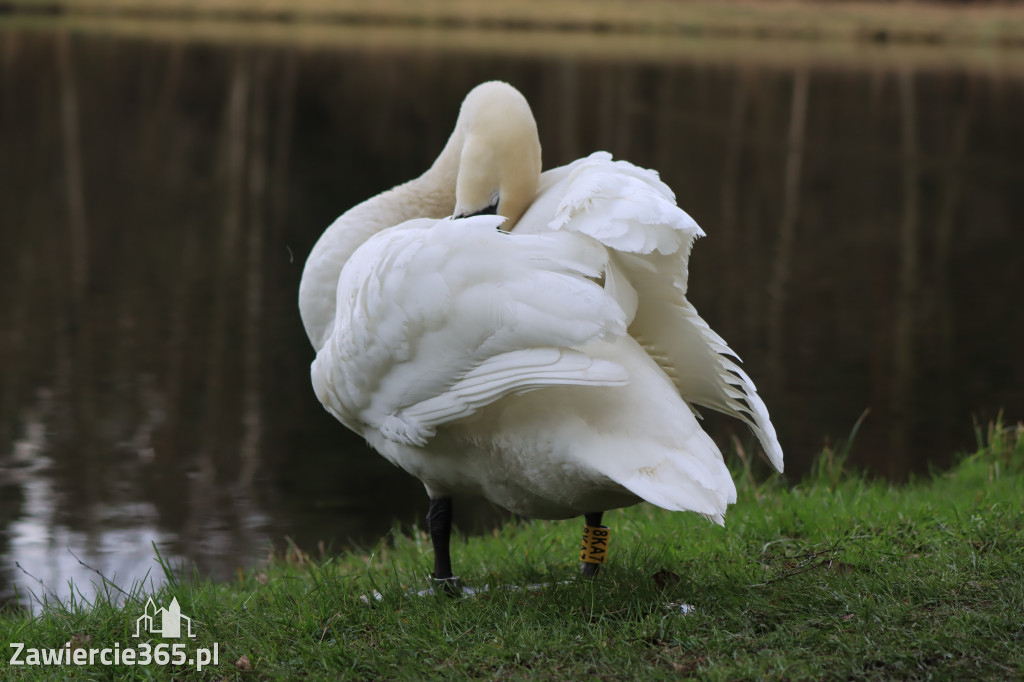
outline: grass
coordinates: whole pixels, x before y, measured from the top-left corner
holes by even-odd
[[[415,596],[432,561],[425,534],[393,532],[372,551],[315,560],[296,550],[225,585],[180,578],[151,596],[166,606],[175,596],[198,630],[197,647],[219,646],[220,663],[199,673],[184,667],[88,667],[60,670],[89,678],[264,679],[680,679],[1022,679],[1024,670],[1024,428],[993,425],[974,455],[966,456],[953,470],[897,487],[843,470],[843,450],[826,452],[810,477],[791,488],[776,476],[758,484],[743,461],[736,466],[741,495],[723,530],[688,514],[671,514],[645,504],[605,516],[613,530],[610,561],[595,581],[577,580],[573,555],[581,524],[573,522],[509,523],[488,536],[456,540],[452,556],[468,585],[491,588],[475,597]],[[132,633],[148,594],[138,588],[123,593],[112,587],[96,604],[51,605],[34,618],[17,612],[0,616],[0,643],[21,642],[34,647],[133,645]],[[51,679],[54,668],[10,667],[0,656],[0,678]],[[547,586],[531,590],[508,588],[536,583]],[[383,598],[362,600],[376,588]]]

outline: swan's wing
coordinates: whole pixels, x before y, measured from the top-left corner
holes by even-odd
[[[680,254],[640,256],[620,253],[614,255],[615,268],[623,271],[623,277],[635,287],[639,304],[629,329],[630,334],[641,343],[670,376],[687,402],[703,406],[739,419],[748,425],[759,441],[773,466],[781,472],[783,468],[783,454],[766,407],[749,376],[738,365],[739,358],[726,343],[701,317],[684,295],[685,281],[681,279]]]
[[[516,226],[516,232],[540,233],[550,229],[585,234],[613,250],[605,275],[606,288],[628,315],[629,331],[672,378],[686,402],[708,407],[744,421],[756,435],[773,465],[781,472],[783,465],[782,452],[765,406],[752,382],[734,360],[739,358],[697,313],[686,297],[689,253],[696,238],[704,234],[691,217],[676,205],[674,194],[658,177],[657,173],[622,161],[612,161],[610,154],[599,152],[566,166],[543,174],[537,200]]]
[[[564,384],[619,385],[626,381],[624,369],[612,362],[594,359],[572,349],[596,338],[625,332],[625,314],[610,296],[589,278],[599,276],[607,260],[605,248],[572,234],[512,235],[497,231],[501,217],[484,216],[460,220],[418,220],[384,231],[359,248],[344,268],[338,282],[338,308],[333,333],[316,357],[311,370],[315,393],[330,412],[360,434],[372,427],[393,441],[422,446],[440,424],[470,415],[479,408],[512,393]]]
[[[444,423],[469,416],[478,409],[512,393],[520,393],[555,385],[583,385],[602,386],[623,385],[629,380],[622,366],[608,361],[594,359],[581,352],[565,348],[544,347],[511,351],[485,360],[470,370],[441,394],[421,401],[387,417],[379,427],[384,436],[394,441],[423,445],[434,435],[436,427]]]
[[[515,227],[516,232],[540,233],[551,230],[577,232],[586,235],[615,250],[638,254],[688,252],[695,238],[705,234],[688,214],[677,206],[671,189],[661,181],[655,171],[641,168],[624,161],[613,161],[607,152],[596,152],[566,166],[542,174],[537,198]]]

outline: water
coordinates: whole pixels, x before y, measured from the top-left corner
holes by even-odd
[[[301,548],[373,546],[398,520],[410,524],[426,510],[420,484],[372,453],[321,409],[308,384],[311,354],[295,305],[303,258],[324,227],[345,208],[425,170],[447,138],[463,94],[482,79],[508,79],[534,104],[548,168],[600,148],[657,170],[710,236],[697,243],[691,263],[691,298],[708,321],[739,351],[773,415],[793,478],[801,474],[824,445],[842,440],[868,409],[850,455],[854,465],[894,478],[948,464],[953,452],[974,447],[974,421],[1024,417],[1021,293],[1024,282],[1024,83],[1020,70],[983,66],[889,64],[875,53],[867,70],[850,63],[763,60],[744,54],[598,57],[600,50],[487,53],[472,45],[453,50],[317,43],[303,46],[78,35],[0,29],[0,594],[67,595],[69,578],[88,596],[100,573],[122,586],[160,578],[152,544],[172,563],[193,563],[205,574],[224,580],[292,541]],[[482,531],[500,515],[484,502],[458,501],[461,528]],[[720,445],[755,446],[736,423],[711,417],[706,422]]]

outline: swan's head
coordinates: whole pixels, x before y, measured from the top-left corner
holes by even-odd
[[[475,87],[464,100],[456,127],[461,130],[463,140],[456,185],[455,217],[494,213],[508,218],[505,224],[510,229],[533,201],[541,170],[541,149],[535,120],[526,99],[512,86],[501,82],[488,82]]]

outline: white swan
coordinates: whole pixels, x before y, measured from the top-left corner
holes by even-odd
[[[689,404],[701,405],[737,417],[750,425],[776,469],[783,470],[782,453],[765,407],[749,377],[730,359],[733,353],[685,298],[690,247],[701,231],[654,173],[599,153],[540,175],[540,147],[532,112],[520,93],[505,83],[490,82],[474,88],[464,100],[454,132],[433,166],[424,175],[350,209],[325,231],[308,258],[300,285],[300,312],[317,356],[310,371],[317,398],[346,426],[365,437],[376,451],[423,482],[431,501],[428,519],[435,550],[435,580],[453,581],[448,547],[452,493],[477,493],[518,514],[538,518],[565,518],[583,514],[589,527],[600,526],[601,512],[646,500],[667,509],[695,511],[721,524],[737,492],[717,446],[701,429]],[[589,556],[582,567],[591,576],[598,567]]]

